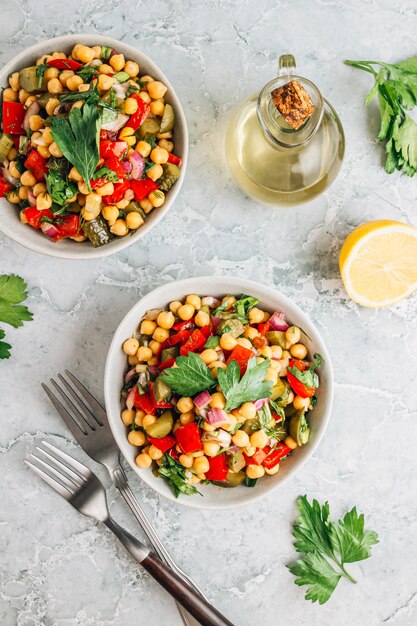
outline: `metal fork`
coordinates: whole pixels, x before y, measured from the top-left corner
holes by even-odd
[[[72,505],[77,510],[87,516],[102,522],[114,533],[127,550],[162,587],[185,608],[204,626],[234,626],[228,620],[169,567],[165,564],[141,542],[116,523],[111,517],[108,510],[105,488],[95,474],[87,467],[69,455],[63,452],[48,442],[42,441],[46,449],[37,446],[38,454],[30,454],[30,460],[25,460],[28,466]]]
[[[59,414],[75,438],[90,458],[106,467],[112,481],[123,497],[136,518],[159,557],[190,585],[208,602],[202,591],[189,576],[178,567],[164,546],[129,486],[126,475],[120,463],[120,453],[112,433],[105,410],[83,384],[69,370],[64,371],[77,390],[77,392],[61,374],[57,374],[62,387],[52,378],[51,383],[67,405],[67,409],[46,384],[41,385]],[[186,626],[192,626],[193,622],[181,606],[177,606]]]

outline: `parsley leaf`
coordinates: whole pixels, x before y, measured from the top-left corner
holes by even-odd
[[[228,364],[226,370],[218,369],[218,381],[226,400],[226,405],[225,410],[229,411],[240,406],[245,402],[255,401],[269,396],[269,390],[273,385],[272,381],[265,381],[266,375],[270,362],[267,358],[261,363],[257,364],[255,356],[248,361],[246,373],[240,379],[240,369],[238,363],[233,360]]]
[[[91,192],[90,179],[94,174],[99,158],[99,141],[100,115],[96,105],[85,102],[82,110],[76,108],[71,110],[69,114],[69,121],[62,118],[52,117],[52,136],[63,154],[76,168],[83,179],[89,191]]]
[[[0,275],[0,321],[17,328],[23,325],[24,321],[29,321],[33,319],[32,313],[26,307],[19,304],[27,299],[27,286],[23,279],[15,274],[7,275]],[[9,358],[11,346],[8,343],[1,341],[5,336],[4,330],[0,329],[0,358]]]
[[[190,353],[186,356],[177,357],[176,362],[177,367],[168,368],[163,371],[160,376],[163,381],[177,394],[184,396],[192,396],[204,390],[209,389],[216,385],[216,381],[208,368],[197,354]]]
[[[356,584],[355,580],[346,570],[344,564],[360,561],[371,556],[371,546],[378,543],[378,535],[373,531],[364,531],[364,514],[358,515],[356,506],[340,520],[336,522],[331,521],[328,501],[322,506],[315,499],[311,504],[305,495],[298,498],[299,517],[293,527],[294,545],[297,552],[302,553],[302,558],[287,567],[296,577],[295,583],[300,586],[309,585],[305,597],[313,602],[317,601],[321,604],[326,603],[335,589],[341,577],[344,577]]]
[[[91,66],[84,66],[75,72],[76,74],[82,78],[84,83],[88,83],[97,73],[97,69],[95,67]]]
[[[290,367],[286,367],[288,371],[308,388],[317,388],[319,385],[319,379],[315,371],[315,369],[321,365],[324,361],[320,355],[316,353],[312,356],[315,359],[315,363],[305,370],[301,372],[296,366]]]
[[[45,62],[47,58],[46,56],[43,60],[43,62],[39,64],[36,68],[36,75],[38,78],[38,83],[37,85],[38,89],[41,89],[44,77],[45,71],[50,68],[49,67]]]
[[[195,486],[187,482],[186,477],[186,468],[176,461],[168,454],[164,454],[162,458],[162,462],[158,470],[159,475],[165,478],[169,482],[176,497],[177,497],[182,493],[186,495],[192,495],[199,493]]]
[[[50,169],[48,174],[46,177],[46,184],[48,192],[54,202],[61,206],[65,205],[69,199],[73,198],[77,194],[78,188],[74,183],[68,182],[56,169]]]
[[[118,182],[119,179],[116,173],[107,166],[104,166],[97,170],[92,177],[93,180],[96,180],[100,178],[104,178],[106,179],[110,182]]]

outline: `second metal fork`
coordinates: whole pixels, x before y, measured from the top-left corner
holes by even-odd
[[[126,475],[120,463],[119,450],[113,436],[105,410],[83,384],[70,371],[64,370],[72,385],[59,373],[58,376],[61,386],[52,378],[51,383],[64,401],[66,406],[57,397],[46,384],[41,385],[59,414],[75,438],[90,458],[106,467],[113,483],[119,491],[135,516],[159,557],[166,563],[204,598],[208,601],[201,590],[188,575],[178,567],[164,546],[129,486]],[[193,624],[192,619],[179,604],[179,610],[186,625]]]

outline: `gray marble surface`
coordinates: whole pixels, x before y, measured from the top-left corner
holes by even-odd
[[[122,316],[139,298],[157,285],[194,274],[227,274],[255,279],[280,289],[310,314],[327,340],[335,365],[336,395],[332,421],[318,452],[296,477],[258,504],[226,512],[195,511],[162,500],[131,476],[132,485],[172,554],[237,626],[340,626],[413,625],[417,623],[417,546],[416,485],[417,395],[415,381],[417,345],[416,296],[389,310],[373,311],[357,307],[345,295],[338,271],[338,252],[345,236],[357,223],[374,218],[395,218],[417,225],[416,180],[386,174],[381,166],[382,151],[374,139],[378,125],[374,107],[366,111],[362,101],[370,85],[369,78],[342,65],[343,58],[395,60],[416,54],[416,2],[383,0],[251,1],[110,1],[1,0],[0,63],[40,39],[68,32],[100,32],[136,45],[153,58],[169,76],[182,99],[189,124],[191,147],[188,175],[178,200],[164,221],[137,245],[110,258],[92,262],[68,262],[43,257],[0,237],[1,272],[18,271],[28,281],[34,321],[15,331],[7,329],[14,348],[12,359],[0,363],[1,407],[0,450],[0,625],[180,626],[181,622],[169,597],[136,567],[105,529],[76,513],[23,466],[23,458],[36,442],[46,437],[82,459],[82,455],[40,391],[39,384],[64,367],[74,370],[101,397],[104,360],[113,332]],[[257,205],[240,193],[229,177],[223,154],[223,140],[230,113],[240,100],[275,76],[277,54],[294,52],[303,74],[311,78],[340,113],[347,134],[347,152],[343,170],[331,190],[308,206],[279,212]],[[357,505],[382,540],[370,560],[351,567],[359,585],[342,582],[329,603],[322,607],[306,602],[284,565],[293,557],[290,533],[297,495],[305,493],[330,502],[335,515]],[[136,532],[134,521],[112,491],[111,507],[118,520]]]

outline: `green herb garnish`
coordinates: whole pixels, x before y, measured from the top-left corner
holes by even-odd
[[[52,117],[52,136],[63,154],[76,168],[86,184],[88,191],[92,192],[90,180],[94,174],[99,158],[99,141],[100,115],[96,105],[85,102],[82,110],[75,108],[70,111],[68,121],[62,118]]]
[[[288,371],[308,388],[317,388],[319,385],[319,379],[315,371],[315,369],[321,365],[324,361],[320,355],[316,353],[312,356],[315,360],[315,363],[305,370],[301,371],[296,367],[287,367]]]
[[[364,530],[364,514],[358,515],[356,506],[342,518],[336,522],[330,521],[328,501],[322,506],[315,499],[310,505],[306,496],[298,497],[298,507],[300,514],[293,527],[294,545],[296,551],[302,554],[302,558],[287,567],[297,577],[295,583],[300,586],[309,585],[305,598],[313,602],[317,601],[322,604],[328,601],[342,576],[356,584],[355,579],[345,570],[345,564],[363,560],[371,557],[371,547],[379,542],[377,532]]]
[[[54,202],[61,206],[65,205],[67,201],[74,197],[77,193],[78,189],[75,184],[70,182],[65,178],[55,169],[50,169],[48,174],[46,177],[46,184],[48,192]]]
[[[278,439],[278,441],[281,437],[283,421],[277,422],[272,415],[269,404],[264,402],[264,405],[258,410],[257,415],[257,421],[252,427],[253,430],[263,429],[266,434],[271,438]],[[279,410],[279,414],[282,419],[285,420],[285,413],[281,407],[277,407]]]
[[[238,363],[233,360],[228,364],[226,370],[218,369],[218,381],[222,391],[226,399],[226,405],[225,410],[229,411],[240,406],[245,402],[250,402],[270,396],[269,389],[273,386],[273,382],[264,380],[271,361],[267,359],[258,364],[255,356],[248,361],[246,371],[241,379],[240,370]]]
[[[92,177],[93,180],[96,180],[100,178],[104,178],[110,182],[118,182],[119,179],[116,173],[107,166],[104,166],[97,170]]]
[[[93,77],[97,74],[97,70],[95,67],[89,66],[84,66],[75,72],[76,74],[82,78],[84,83],[87,83],[91,81]]]
[[[39,90],[42,86],[42,84],[45,72],[49,67],[46,63],[47,57],[43,58],[43,62],[39,64],[36,68],[36,75],[38,78],[38,82],[37,86]]]
[[[0,321],[8,324],[16,328],[22,326],[25,321],[29,321],[33,319],[32,313],[26,307],[19,304],[24,301],[28,296],[26,283],[22,278],[14,274],[8,275],[4,274],[0,276]],[[11,345],[1,340],[5,337],[5,332],[0,328],[0,359],[6,359],[10,357],[10,353]]]
[[[367,105],[377,94],[380,110],[381,124],[378,139],[385,142],[386,158],[385,168],[388,173],[392,173],[396,168],[409,176],[413,176],[417,170],[417,123],[405,112],[414,108],[417,102],[417,57],[413,57],[397,64],[390,64],[377,61],[357,61],[345,60],[346,64],[370,73],[374,77],[375,83],[365,100]]]
[[[162,462],[158,470],[159,475],[166,479],[170,484],[173,491],[176,497],[183,493],[187,495],[192,495],[199,493],[195,486],[189,483],[186,478],[186,468],[176,461],[168,454],[164,454],[162,458]]]
[[[192,396],[204,390],[212,388],[216,385],[216,381],[208,368],[197,354],[189,352],[188,356],[183,356],[177,357],[176,362],[177,367],[173,368],[167,368],[160,374],[160,378],[177,394],[184,396]]]

